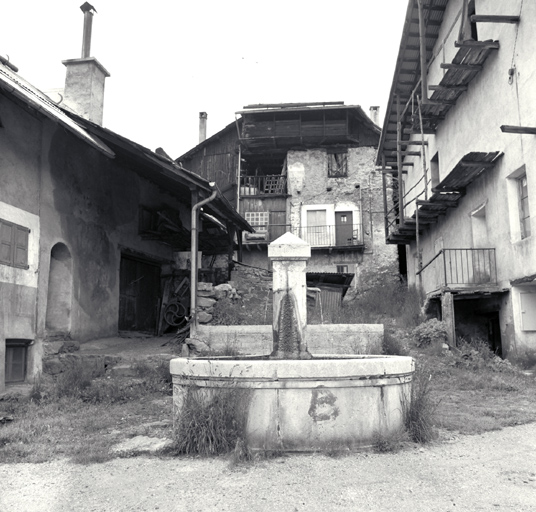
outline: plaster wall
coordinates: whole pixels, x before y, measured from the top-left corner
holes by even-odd
[[[477,23],[478,40],[499,40],[500,49],[492,51],[479,73],[439,125],[435,135],[425,136],[428,141],[426,168],[430,169],[430,160],[437,152],[439,159],[439,180],[443,180],[466,153],[501,151],[503,155],[494,167],[485,171],[468,187],[457,208],[451,209],[437,223],[427,228],[421,237],[420,246],[424,265],[442,248],[462,248],[485,247],[495,248],[498,285],[512,292],[502,295],[501,326],[504,343],[515,346],[536,348],[536,333],[523,331],[520,326],[518,293],[511,286],[511,281],[536,274],[536,225],[533,220],[536,209],[536,136],[502,133],[500,125],[536,126],[536,105],[533,100],[534,80],[536,76],[536,55],[533,50],[533,28],[536,24],[536,3],[514,0],[506,6],[499,0],[476,0],[476,14],[520,14],[521,20],[518,24],[498,23]],[[443,72],[438,70],[440,62],[451,62],[455,53],[454,42],[458,35],[462,0],[449,1],[435,51],[436,57],[430,64],[429,85],[438,84]],[[519,216],[519,198],[517,178],[523,171],[527,174],[532,236],[522,239]],[[426,292],[436,289],[442,272],[441,263],[437,262],[423,272],[422,283]],[[414,166],[409,170],[405,185],[406,190],[410,190],[422,176],[422,164],[420,158],[413,157]],[[419,283],[415,275],[417,260],[416,243],[407,247],[409,283]],[[415,203],[406,209],[406,215],[411,215],[415,209]],[[510,68],[514,71],[511,79],[509,73]]]
[[[64,243],[72,255],[73,280],[71,337],[80,341],[113,335],[117,332],[119,305],[119,271],[122,251],[128,250],[157,262],[168,263],[173,259],[172,248],[159,242],[142,240],[138,234],[138,214],[140,204],[150,208],[166,205],[182,212],[183,218],[187,218],[187,210],[164,191],[85,145],[77,139],[47,123],[43,153],[41,221],[42,231],[40,259],[39,298],[38,333],[40,337],[46,337],[46,304],[51,251],[55,244]]]

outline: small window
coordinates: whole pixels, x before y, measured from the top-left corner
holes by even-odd
[[[347,154],[346,150],[343,152],[328,152],[328,177],[347,177],[348,171],[348,163]]]
[[[518,185],[520,216],[521,238],[523,239],[529,237],[531,234],[528,191],[527,182],[527,178],[526,174],[524,174],[518,178]]]
[[[337,265],[337,273],[348,273],[348,265]]]
[[[268,228],[269,220],[269,212],[245,212],[245,218],[248,223],[254,228],[256,232],[266,232]]]
[[[31,340],[17,339],[6,339],[6,350],[5,369],[6,373],[5,380],[7,382],[23,382],[26,377],[27,348]]]
[[[28,243],[30,230],[25,227],[0,219],[0,263],[10,266],[19,268],[28,269]]]

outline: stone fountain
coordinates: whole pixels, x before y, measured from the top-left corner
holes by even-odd
[[[270,355],[259,356],[193,358],[175,358],[170,363],[173,385],[174,422],[179,418],[187,392],[192,387],[206,389],[208,395],[221,388],[246,388],[250,390],[250,400],[247,413],[246,441],[251,451],[343,451],[363,449],[371,446],[377,433],[388,435],[396,432],[404,426],[404,411],[409,402],[414,363],[412,357],[373,355],[342,355],[310,354],[307,345],[306,263],[311,253],[310,245],[291,233],[287,233],[269,245],[268,254],[273,263],[273,350]]]

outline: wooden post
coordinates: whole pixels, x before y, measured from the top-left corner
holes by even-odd
[[[451,292],[444,292],[441,297],[441,303],[442,319],[447,325],[447,343],[452,346],[456,347],[455,320],[455,313],[453,296]]]
[[[426,43],[426,29],[424,19],[423,5],[423,0],[417,0],[418,7],[419,23],[419,31],[420,53],[421,79],[421,95],[423,103],[427,103],[428,99],[427,78],[427,66]]]
[[[399,224],[402,228],[404,225],[404,211],[403,202],[402,179],[402,163],[401,146],[397,143],[397,158],[398,180],[399,213]],[[401,128],[402,126],[400,114],[400,98],[397,94],[397,141],[401,141],[402,130]]]

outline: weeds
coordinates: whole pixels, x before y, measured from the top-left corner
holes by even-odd
[[[435,319],[431,319],[419,325],[413,329],[412,333],[418,347],[435,346],[440,346],[448,341],[448,333],[446,323]]]
[[[395,452],[399,451],[408,440],[409,438],[408,433],[405,429],[401,429],[388,434],[378,431],[374,432],[373,439],[373,449],[378,453],[382,453]]]
[[[382,353],[385,355],[396,355],[407,356],[409,353],[409,348],[404,337],[401,332],[395,332],[390,329],[385,329],[382,344]]]
[[[189,387],[186,396],[175,431],[175,452],[186,454],[197,454],[207,456],[234,452],[235,457],[245,459],[250,457],[245,440],[245,432],[250,396],[250,390],[237,388],[225,388],[209,391],[200,388]]]
[[[413,379],[411,386],[411,393],[410,402],[406,404],[404,415],[405,426],[409,436],[412,441],[420,443],[427,443],[431,441],[437,436],[433,424],[433,419],[437,404],[432,401],[431,394],[431,383],[432,375],[426,367],[419,365],[414,372]]]

